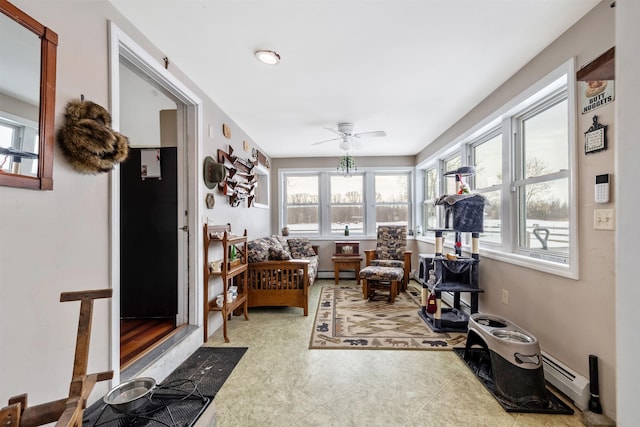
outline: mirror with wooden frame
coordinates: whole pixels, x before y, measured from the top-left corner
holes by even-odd
[[[0,185],[14,187],[47,190],[53,189],[54,120],[55,108],[57,34],[6,0],[0,0]]]

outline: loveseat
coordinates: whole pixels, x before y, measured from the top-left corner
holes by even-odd
[[[303,309],[304,315],[308,316],[308,288],[314,283],[318,269],[317,247],[312,245],[307,238],[293,238],[287,239],[282,236],[275,235],[268,237],[259,238],[248,242],[248,307],[280,306],[299,307]]]

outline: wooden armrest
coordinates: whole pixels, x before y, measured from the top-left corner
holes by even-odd
[[[374,249],[369,249],[367,250],[363,250],[363,251],[365,255],[365,266],[369,266],[370,265],[372,260],[376,259],[376,250]]]

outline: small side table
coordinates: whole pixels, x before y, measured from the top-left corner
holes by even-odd
[[[349,255],[333,256],[332,260],[334,264],[334,276],[335,284],[339,284],[339,274],[340,270],[349,270],[354,269],[357,283],[357,285],[360,286],[360,278],[359,273],[363,257],[359,255]]]

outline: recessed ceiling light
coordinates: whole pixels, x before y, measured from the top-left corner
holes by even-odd
[[[256,58],[260,61],[266,64],[270,65],[274,65],[278,64],[280,60],[280,56],[277,52],[270,50],[259,50],[255,52]]]

